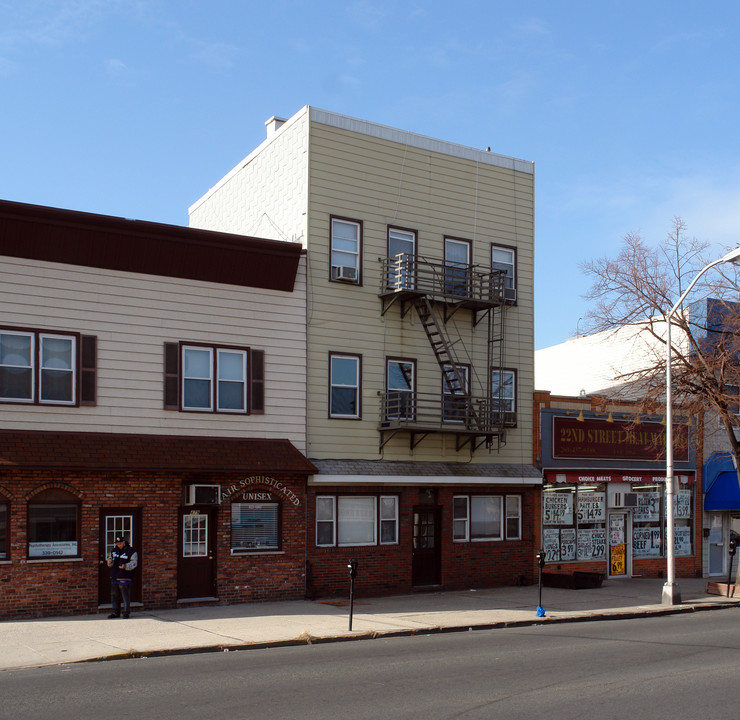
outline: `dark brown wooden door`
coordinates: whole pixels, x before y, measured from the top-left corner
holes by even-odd
[[[439,540],[440,512],[439,507],[416,507],[413,511],[412,585],[416,587],[440,584],[441,573],[440,566],[440,544]]]
[[[106,563],[106,559],[115,544],[115,537],[120,534],[124,535],[137,552],[139,564],[132,581],[131,602],[141,602],[142,594],[142,565],[144,559],[141,547],[142,538],[140,517],[141,513],[140,508],[104,508],[100,511],[99,534],[99,568],[98,591],[98,605],[110,604],[110,571]]]
[[[180,509],[179,514],[178,590],[178,599],[216,597],[216,565],[215,561],[216,521],[217,510],[212,507],[202,506],[198,507],[189,506]]]

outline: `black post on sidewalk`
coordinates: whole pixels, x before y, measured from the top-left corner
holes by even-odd
[[[350,580],[350,598],[349,621],[349,631],[352,631],[353,610],[354,594],[354,583],[357,573],[357,566],[358,564],[356,559],[350,559],[348,565]]]
[[[737,542],[732,538],[729,543],[729,566],[726,597],[730,598],[730,587],[732,576],[733,559],[736,553]]]
[[[545,617],[545,610],[542,606],[542,572],[545,565],[546,555],[544,549],[540,549],[536,556],[538,567],[538,587],[539,591],[537,611],[537,617]]]

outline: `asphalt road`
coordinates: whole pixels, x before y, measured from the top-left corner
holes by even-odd
[[[0,672],[0,718],[11,720],[79,720],[110,717],[171,719],[338,718],[354,720],[388,718],[475,718],[601,720],[632,718],[734,718],[738,717],[740,656],[740,614],[736,608],[687,614],[628,620],[575,623],[314,645],[286,648],[88,663]]]

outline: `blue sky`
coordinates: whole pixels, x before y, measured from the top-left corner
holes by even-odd
[[[187,224],[187,208],[264,138],[264,121],[272,115],[289,117],[305,104],[536,162],[536,348],[552,345],[574,335],[587,308],[582,296],[591,283],[577,267],[581,261],[615,254],[625,233],[637,230],[655,244],[668,233],[674,216],[682,216],[690,234],[714,244],[717,256],[740,241],[740,98],[738,33],[740,5],[730,2],[644,1],[540,2],[373,0],[319,1],[263,0],[0,0],[0,198],[174,224]]]

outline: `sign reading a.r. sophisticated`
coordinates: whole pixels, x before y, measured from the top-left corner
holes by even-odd
[[[666,440],[665,427],[659,423],[643,422],[639,424],[620,421],[609,422],[605,420],[591,419],[578,420],[570,417],[554,416],[553,421],[553,458],[640,460],[659,461],[665,457],[665,444]],[[684,425],[676,425],[673,432],[674,442],[674,460],[679,461],[688,461],[688,427]]]

